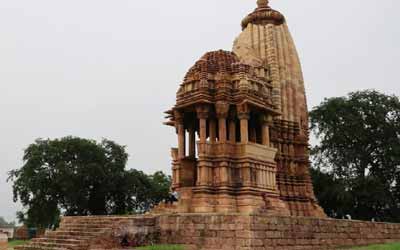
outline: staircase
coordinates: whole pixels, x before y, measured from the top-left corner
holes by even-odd
[[[178,202],[174,202],[173,204],[161,203],[160,203],[152,209],[150,213],[153,214],[162,214],[175,213],[179,212],[178,208],[179,210]]]
[[[120,242],[120,238],[129,234],[129,240],[138,243],[146,240],[142,237],[147,237],[155,232],[155,221],[154,217],[138,217],[128,216],[124,217],[102,216],[95,216],[91,217],[63,217],[59,228],[55,231],[47,231],[43,237],[34,239],[29,243],[25,245],[15,247],[14,250],[79,250],[98,249],[99,245],[103,245],[104,249],[109,249],[112,245],[117,247]]]

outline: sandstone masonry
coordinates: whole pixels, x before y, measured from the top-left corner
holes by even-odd
[[[210,250],[214,249],[239,250],[314,250],[334,249],[345,246],[355,246],[400,241],[400,224],[379,223],[326,219],[322,219],[303,217],[275,217],[254,215],[165,215],[158,218],[161,235],[160,242],[185,244],[190,246],[194,249]]]
[[[120,243],[123,237],[127,237],[130,243],[135,246],[166,243],[186,245],[188,250],[300,250],[314,250],[337,249],[338,247],[363,245],[393,242],[400,242],[400,224],[381,223],[300,217],[286,217],[232,214],[168,214],[156,216],[116,217],[63,217],[60,229],[53,232],[47,232],[43,238],[35,239],[28,245],[16,247],[17,250],[75,250],[116,249],[121,248]]]
[[[258,0],[256,9],[242,20],[242,31],[234,43],[233,52],[219,50],[205,53],[188,71],[177,92],[176,104],[166,112],[168,121],[164,124],[174,127],[178,138],[178,147],[172,149],[173,190],[181,194],[181,199],[172,208],[156,207],[155,213],[171,212],[196,213],[224,212],[231,213],[257,213],[267,215],[280,215],[326,217],[315,197],[309,172],[308,133],[308,117],[304,82],[299,58],[292,38],[283,15],[269,6],[267,0]]]

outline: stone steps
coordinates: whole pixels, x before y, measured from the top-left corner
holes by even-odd
[[[109,230],[112,228],[110,227],[105,227],[102,225],[90,227],[90,228],[82,226],[81,228],[79,225],[74,225],[72,226],[64,226],[59,228],[62,229],[66,231],[75,231],[92,232],[96,232],[100,231]]]
[[[109,224],[110,221],[115,222],[119,222],[137,220],[142,220],[146,218],[147,217],[140,216],[142,217],[135,217],[131,216],[121,217],[105,216],[102,218],[96,218],[86,217],[88,218],[82,217],[65,217],[61,223],[60,225],[79,224]]]
[[[59,230],[55,231],[47,232],[45,235],[46,238],[76,238],[89,239],[98,235],[102,233],[100,232],[91,232],[73,231],[64,231],[62,230],[58,231]]]
[[[80,242],[66,241],[57,241],[49,242],[48,239],[43,239],[42,241],[30,242],[29,244],[21,246],[18,247],[18,250],[28,250],[33,248],[36,249],[55,249],[53,250],[59,249],[80,250],[88,249],[87,248],[88,246],[87,241]]]
[[[14,247],[14,250],[69,250],[65,248],[55,247],[49,247],[39,246],[31,245],[27,244],[29,245],[18,246]]]
[[[109,222],[110,220],[114,221],[121,220],[128,220],[134,218],[131,216],[104,216],[100,217],[92,216],[78,216],[74,217],[64,217],[62,223],[78,222],[82,223],[89,222]]]
[[[86,240],[84,239],[78,239],[60,238],[37,238],[30,241],[33,243],[42,243],[42,242],[60,244],[69,244],[80,245],[86,242]]]
[[[81,228],[90,229],[92,228],[97,229],[95,228],[108,227],[110,224],[110,222],[103,222],[99,223],[97,222],[87,222],[83,223],[79,222],[70,222],[68,223],[64,223],[60,224],[60,228],[67,228],[79,226],[77,227]],[[117,221],[113,221],[113,223],[125,222],[128,220],[115,220]]]
[[[122,221],[122,218],[108,217],[64,217],[59,228],[55,231],[47,231],[43,237],[34,239],[26,245],[15,248],[15,250],[86,250],[89,246],[90,241],[100,236],[105,232],[112,231],[114,224]]]
[[[102,220],[100,221],[96,220],[90,221],[92,220],[83,221],[69,220],[71,221],[66,221],[61,223],[60,226],[66,226],[75,224],[88,225],[88,226],[93,225],[108,225],[109,223],[109,221]],[[121,219],[117,219],[114,221],[121,221]]]
[[[149,228],[154,228],[156,221],[153,216],[140,216],[136,217],[132,216],[100,216],[98,217],[63,217],[59,228],[55,231],[46,231],[45,235],[40,238],[34,239],[26,245],[19,246],[14,250],[86,250],[96,244],[103,244],[104,237],[108,237],[114,233],[115,231],[125,227],[136,228],[133,232],[145,232]],[[115,240],[111,240],[111,244],[115,244]]]
[[[177,212],[178,210],[178,202],[174,202],[173,204],[161,203],[157,205],[157,206],[152,209],[151,213],[154,214],[159,214],[170,213]]]
[[[31,242],[30,245],[33,246],[53,248],[58,247],[56,248],[73,249],[78,249],[76,248],[80,246],[78,244],[68,243],[63,243],[51,242],[45,241],[42,241],[38,242]]]
[[[71,218],[69,219],[65,219],[61,221],[60,225],[64,224],[73,223],[83,223],[81,224],[88,223],[103,223],[107,224],[108,223],[110,219],[100,219],[96,218],[90,219],[86,219],[82,218],[82,219],[75,218]],[[122,220],[122,218],[115,218],[114,221],[118,220]]]

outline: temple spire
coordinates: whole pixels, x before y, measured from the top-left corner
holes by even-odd
[[[259,8],[265,8],[269,7],[269,1],[267,0],[257,0],[258,9]]]

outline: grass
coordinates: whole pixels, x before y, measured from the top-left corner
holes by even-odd
[[[400,250],[400,243],[391,243],[393,244],[378,245],[374,245],[362,247],[355,247],[348,249],[351,250]],[[184,246],[178,245],[153,245],[155,246],[150,246],[135,248],[135,250],[185,250]]]
[[[185,250],[183,246],[177,245],[153,245],[155,246],[150,246],[135,248],[138,250]]]
[[[364,247],[360,247],[350,248],[352,250],[400,250],[400,243],[391,243],[393,244],[377,245],[373,245]]]
[[[14,247],[20,245],[26,244],[29,241],[21,240],[11,240],[13,241],[9,241],[8,244],[8,250],[13,250]]]

